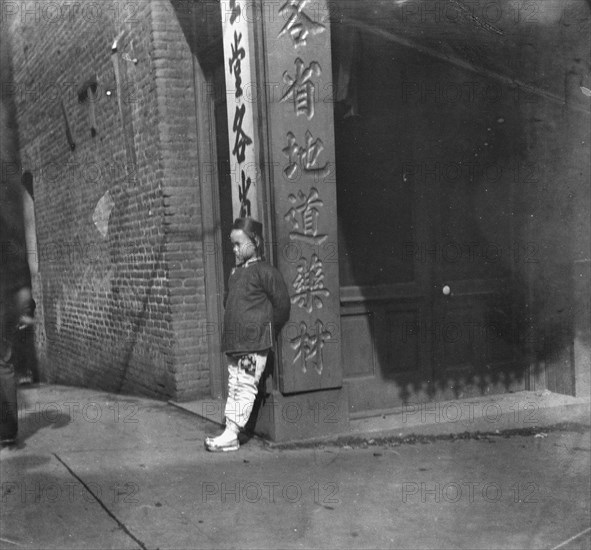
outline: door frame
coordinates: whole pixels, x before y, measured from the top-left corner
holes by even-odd
[[[206,316],[203,335],[207,342],[210,378],[210,394],[212,398],[219,399],[223,398],[226,386],[224,371],[225,364],[221,350],[221,334],[223,319],[224,276],[222,259],[223,251],[222,245],[219,182],[214,116],[214,96],[211,92],[213,85],[213,72],[203,67],[197,58],[193,56],[194,93],[195,99],[198,161],[197,174],[199,181],[201,205],[201,227],[204,269]],[[216,49],[215,46],[202,54],[206,55]]]

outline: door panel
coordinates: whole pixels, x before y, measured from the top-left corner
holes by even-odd
[[[343,353],[343,368],[345,377],[374,376],[375,372],[375,364],[373,335],[375,332],[374,313],[370,312],[361,312],[363,313],[341,315],[341,333],[343,337],[342,347]]]
[[[431,343],[423,341],[427,332],[420,329],[425,317],[424,303],[415,297],[378,300],[374,299],[366,300],[360,293],[356,299],[349,295],[341,308],[341,323],[343,338],[343,358],[345,383],[348,387],[350,412],[353,416],[368,410],[386,409],[401,405],[405,402],[416,400],[424,401],[428,399],[428,381],[430,377],[428,352]]]
[[[438,145],[428,149],[417,145],[416,164],[423,168],[423,174],[414,174],[431,182],[432,192],[436,198],[430,216],[430,276],[432,283],[432,324],[436,329],[433,349],[434,381],[437,394],[441,399],[481,395],[495,391],[520,390],[525,388],[525,370],[518,357],[519,338],[516,330],[519,299],[515,291],[513,258],[512,254],[514,237],[513,221],[516,216],[513,200],[515,190],[514,171],[509,168],[519,162],[519,152],[523,146],[519,128],[520,110],[509,97],[499,97],[494,102],[482,101],[449,102],[439,105],[428,102],[417,107],[423,120],[438,121],[430,129],[430,139]],[[463,83],[470,81],[476,88],[489,89],[492,81],[432,58],[423,62],[417,70],[427,89],[434,86],[444,77],[448,82]]]
[[[410,145],[401,131],[406,122],[406,114],[400,110],[393,108],[397,100],[396,91],[401,85],[401,75],[396,65],[382,63],[383,44],[378,37],[363,34],[363,40],[358,41],[358,57],[347,62],[357,65],[349,69],[355,76],[356,87],[352,106],[337,103],[335,111],[336,154],[338,168],[337,197],[339,224],[339,265],[341,286],[371,286],[407,283],[415,280],[414,265],[399,254],[405,244],[416,239],[414,222],[415,214],[414,188],[405,183],[403,176],[404,153]],[[346,42],[352,40],[355,34],[346,34],[339,39]]]
[[[420,336],[414,328],[420,324],[421,312],[417,305],[394,309],[387,309],[385,318],[387,347],[386,362],[387,368],[385,372],[404,374],[413,378],[417,373],[417,367],[420,363],[420,346],[422,345]]]

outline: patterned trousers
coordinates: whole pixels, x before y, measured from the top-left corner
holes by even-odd
[[[258,389],[258,384],[266,365],[268,350],[260,352],[255,352],[237,356],[228,356],[228,395],[225,408],[226,426],[237,433],[246,425],[251,414]]]

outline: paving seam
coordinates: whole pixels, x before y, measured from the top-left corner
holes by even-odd
[[[22,546],[22,545],[18,543],[5,538],[1,538],[0,536],[0,542],[4,542],[10,544],[11,544],[18,547]]]
[[[575,540],[581,536],[591,531],[591,527],[590,527],[575,535],[573,536],[553,548],[552,550],[557,550],[563,547],[567,544],[574,541]]]
[[[147,546],[132,533],[109,509],[93,492],[80,476],[79,476],[68,466],[66,462],[55,453],[52,453],[55,458],[61,463],[74,478],[78,480],[103,509],[117,524],[132,540],[137,543],[142,550],[148,550]]]

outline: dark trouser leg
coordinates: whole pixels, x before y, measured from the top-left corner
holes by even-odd
[[[0,359],[0,440],[4,442],[8,442],[16,438],[18,429],[18,409],[17,404],[16,381],[14,367],[10,362]]]

